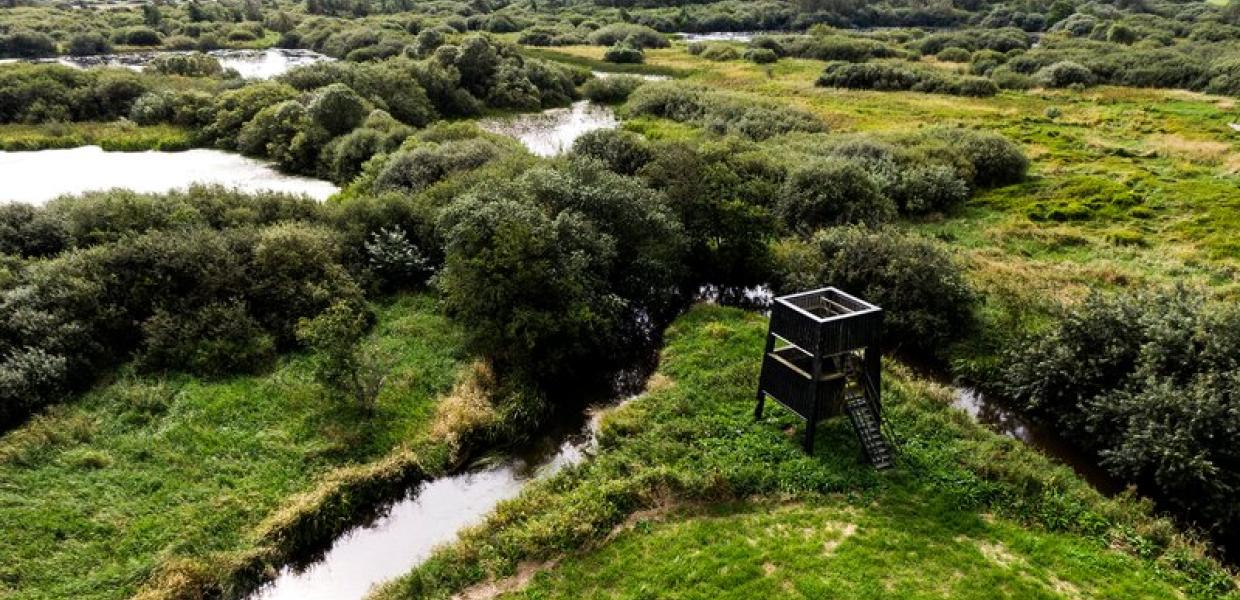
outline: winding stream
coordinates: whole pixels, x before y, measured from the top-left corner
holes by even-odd
[[[436,547],[455,540],[460,530],[482,521],[501,501],[515,497],[530,482],[551,476],[569,466],[581,463],[594,452],[602,408],[617,406],[634,398],[651,370],[645,368],[623,374],[615,380],[612,401],[600,403],[582,413],[556,423],[536,440],[501,458],[485,458],[461,473],[425,482],[413,488],[372,523],[356,528],[337,539],[329,550],[308,565],[286,566],[274,581],[256,591],[248,600],[346,600],[363,598],[374,586],[403,575],[428,558]]]

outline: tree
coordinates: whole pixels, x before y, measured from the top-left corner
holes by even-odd
[[[338,302],[314,318],[300,320],[297,329],[297,338],[316,352],[313,358],[315,380],[335,394],[351,400],[364,412],[373,412],[380,394],[395,363],[394,359],[375,343],[363,341],[370,322],[370,315],[347,302]]]
[[[145,3],[142,8],[144,23],[150,27],[157,27],[162,21],[162,14],[158,6],[152,3]]]
[[[366,102],[351,88],[341,83],[334,83],[319,90],[307,110],[307,115],[311,121],[333,135],[339,135],[349,132],[363,121],[369,112]]]

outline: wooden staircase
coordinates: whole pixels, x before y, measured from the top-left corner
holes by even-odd
[[[881,470],[894,466],[894,450],[882,432],[882,422],[863,386],[849,385],[845,390],[844,409],[854,428],[864,455],[875,468]]]

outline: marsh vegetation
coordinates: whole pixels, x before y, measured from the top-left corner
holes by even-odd
[[[402,565],[418,565],[378,597],[444,597],[488,583],[522,598],[640,595],[654,589],[797,597],[870,589],[881,567],[888,586],[902,594],[1235,598],[1235,578],[1218,560],[1235,541],[1240,337],[1234,100],[1240,88],[1240,8],[1193,2],[863,3],[832,1],[413,3],[392,0],[155,3],[105,9],[20,0],[0,10],[0,55],[22,60],[0,65],[0,166],[21,170],[0,206],[0,428],[1,521],[0,592],[31,598],[242,596],[402,496],[417,482],[458,471],[478,454],[516,446],[584,405],[601,380],[664,349],[646,395],[603,418],[591,459],[530,486],[452,544]],[[846,422],[827,422],[813,457],[797,451],[794,419],[778,410],[756,424],[748,415],[764,322],[757,313],[696,304],[705,288],[725,304],[756,288],[781,293],[835,284],[884,307],[890,416],[903,451],[899,468],[884,476],[861,467]],[[1063,436],[1130,491],[1109,499],[1041,455],[970,423],[945,391],[903,364],[966,380]],[[217,49],[328,57],[260,79],[227,65]],[[100,163],[60,176],[16,165],[106,151],[159,151],[120,156],[153,172],[134,174]],[[227,189],[149,162],[201,164],[206,156],[228,161]],[[37,59],[128,54],[153,52],[140,71],[107,63],[78,68]],[[91,169],[115,176],[104,184],[66,185]],[[686,568],[671,555],[696,556],[712,575]],[[834,524],[785,539],[780,532],[823,521]],[[246,188],[250,162],[274,169]],[[316,186],[268,191],[276,180]],[[542,575],[506,580],[531,563]]]

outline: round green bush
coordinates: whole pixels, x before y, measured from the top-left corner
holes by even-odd
[[[701,53],[701,57],[713,61],[725,61],[740,59],[740,53],[732,46],[728,44],[709,44]]]
[[[1061,61],[1043,68],[1036,73],[1034,78],[1038,83],[1047,87],[1062,88],[1074,85],[1088,86],[1095,82],[1095,75],[1090,69],[1078,63],[1071,61]]]
[[[639,77],[622,75],[614,75],[605,77],[596,77],[587,81],[582,87],[582,95],[593,102],[604,103],[616,103],[623,102],[640,86],[646,82]]]
[[[607,49],[604,55],[604,61],[617,64],[640,64],[644,62],[644,54],[641,49],[625,45],[616,45]]]
[[[967,49],[956,47],[948,47],[939,52],[936,56],[937,60],[944,62],[962,63],[969,62],[972,57],[971,53]]]
[[[776,212],[791,230],[808,235],[823,227],[855,223],[878,224],[889,220],[897,214],[894,202],[883,194],[874,178],[856,161],[839,158],[828,158],[814,161],[797,168],[791,172],[776,203]]]
[[[779,57],[775,51],[764,48],[750,48],[744,54],[744,58],[756,64],[769,64],[777,62]]]

